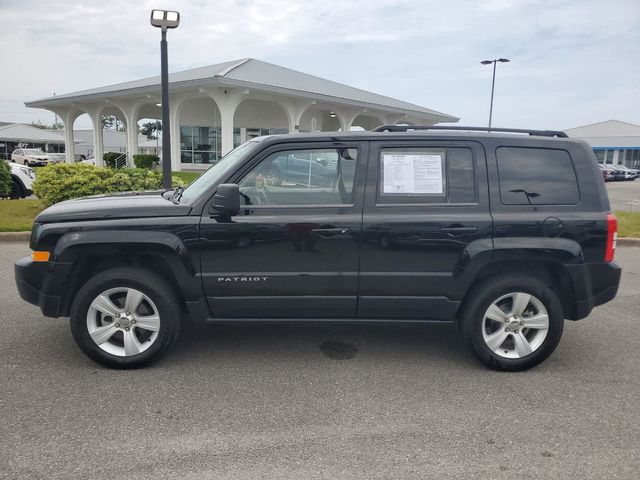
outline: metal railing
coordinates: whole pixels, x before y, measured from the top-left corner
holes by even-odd
[[[126,153],[123,153],[115,159],[115,169],[119,169],[126,168],[127,166],[127,157]]]

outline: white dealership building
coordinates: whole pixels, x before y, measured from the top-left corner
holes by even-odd
[[[235,146],[252,137],[265,134],[349,130],[356,126],[367,130],[388,123],[432,124],[459,121],[457,117],[402,101],[250,58],[238,60],[170,74],[170,120],[171,158],[173,170],[207,168]],[[65,124],[65,143],[68,162],[74,157],[74,138],[72,125],[78,116],[88,113],[93,125],[93,145],[96,158],[100,160],[105,149],[101,125],[103,115],[115,116],[123,122],[126,130],[128,164],[133,165],[133,155],[140,151],[137,123],[142,119],[159,119],[161,115],[160,101],[161,97],[159,76],[27,102],[25,106],[46,109],[56,113]]]

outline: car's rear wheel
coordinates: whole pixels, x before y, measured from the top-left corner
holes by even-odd
[[[493,369],[513,371],[529,369],[541,363],[553,353],[561,338],[564,322],[562,307],[556,293],[538,278],[522,275],[506,275],[484,279],[482,284],[474,290],[465,305],[461,319],[464,334],[476,356],[486,365]]]
[[[73,303],[71,313],[71,328],[75,341],[83,352],[95,361],[105,366],[113,368],[136,368],[150,364],[164,354],[178,336],[180,324],[180,307],[174,291],[162,278],[147,270],[127,267],[121,267],[102,272],[91,279],[78,291]]]
[[[25,166],[30,166],[30,164],[28,160],[24,160],[24,162],[23,162]]]

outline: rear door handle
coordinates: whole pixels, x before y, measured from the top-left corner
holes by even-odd
[[[313,228],[312,233],[317,234],[324,237],[328,237],[336,235],[345,234],[349,233],[349,229],[345,227],[341,228],[326,228],[314,229]]]
[[[458,235],[468,233],[473,233],[477,231],[479,227],[467,226],[453,226],[451,227],[443,227],[442,226],[441,231],[452,235]]]

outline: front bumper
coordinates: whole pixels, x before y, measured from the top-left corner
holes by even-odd
[[[14,269],[16,285],[19,293],[22,299],[34,305],[39,306],[44,316],[57,317],[62,316],[62,287],[64,282],[58,280],[65,277],[70,265],[65,263],[45,262],[33,262],[30,257],[25,257],[15,262]]]

